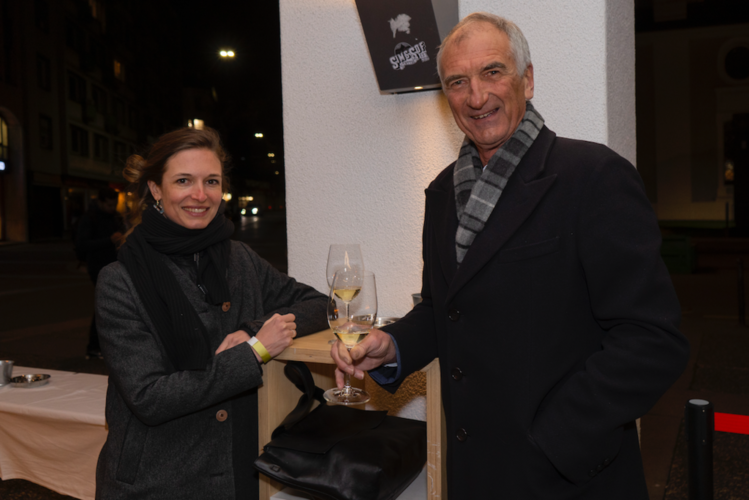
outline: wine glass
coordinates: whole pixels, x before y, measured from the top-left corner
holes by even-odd
[[[326,273],[328,285],[332,286],[333,277],[338,270],[354,270],[360,273],[364,271],[364,267],[363,260],[359,244],[330,244]]]
[[[374,273],[369,272],[337,271],[333,277],[327,312],[329,325],[338,339],[344,344],[349,351],[357,344],[365,339],[367,335],[373,327],[377,314],[377,297]],[[361,404],[368,402],[370,398],[369,393],[362,389],[351,387],[349,373],[344,373],[344,385],[342,389],[335,388],[327,390],[324,394],[325,399],[329,402],[342,405]]]
[[[328,285],[331,288],[334,275],[337,271],[344,270],[351,270],[360,272],[364,272],[364,267],[363,260],[359,244],[330,244],[326,273]],[[334,339],[327,343],[334,344],[336,340]]]

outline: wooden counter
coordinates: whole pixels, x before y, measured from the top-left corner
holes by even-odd
[[[304,361],[309,366],[317,386],[326,389],[335,386],[334,371],[335,366],[330,354],[331,345],[327,342],[335,337],[330,329],[298,339],[294,339],[294,344],[264,367],[263,385],[259,389],[259,453],[262,453],[264,445],[270,441],[271,433],[297,404],[301,393],[284,375],[283,370],[286,360]],[[421,371],[426,372],[427,440],[428,451],[427,456],[427,498],[431,500],[446,499],[445,457],[441,452],[445,440],[444,415],[442,410],[439,363],[436,359]],[[281,485],[260,473],[260,500],[267,500],[281,489]],[[363,383],[352,378],[352,384],[363,387]]]

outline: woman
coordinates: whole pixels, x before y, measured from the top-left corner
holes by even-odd
[[[133,227],[119,252],[118,261],[101,270],[97,291],[97,318],[103,355],[110,372],[106,409],[109,433],[97,465],[97,499],[242,499],[258,497],[258,478],[251,465],[257,454],[257,387],[261,382],[261,365],[290,345],[293,338],[326,328],[326,296],[275,270],[244,244],[229,240],[234,226],[223,216],[225,205],[221,198],[226,188],[225,155],[215,131],[185,128],[162,136],[145,158],[130,156],[125,173],[134,195]]]

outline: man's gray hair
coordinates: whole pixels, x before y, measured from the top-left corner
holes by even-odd
[[[507,35],[514,60],[517,69],[518,75],[522,77],[531,62],[530,50],[527,41],[519,27],[511,21],[496,15],[484,12],[476,12],[465,17],[457,24],[452,29],[445,38],[440,46],[436,59],[439,77],[442,82],[443,78],[441,64],[441,58],[443,50],[449,43],[457,42],[464,38],[465,34],[460,34],[456,40],[452,40],[461,29],[469,25],[482,22],[488,23]]]

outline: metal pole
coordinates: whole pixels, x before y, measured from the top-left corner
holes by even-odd
[[[745,314],[745,310],[746,306],[745,301],[745,291],[743,271],[743,262],[742,258],[737,260],[738,270],[737,278],[738,298],[738,303],[739,325],[744,326],[746,325]]]
[[[693,399],[688,401],[685,407],[685,422],[688,459],[689,489],[689,500],[713,500],[714,496],[713,485],[713,452],[714,418],[713,406],[709,401],[698,399]]]

